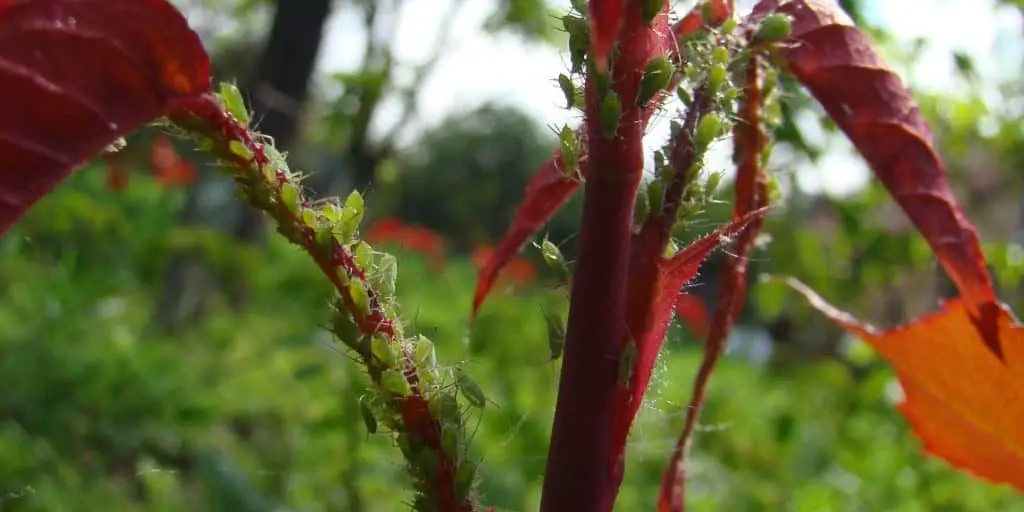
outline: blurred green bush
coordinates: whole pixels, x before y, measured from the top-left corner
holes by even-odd
[[[140,179],[119,195],[103,189],[103,170],[95,166],[79,172],[0,241],[0,509],[6,512],[76,510],[400,511],[407,482],[397,450],[382,436],[367,436],[356,403],[366,379],[317,326],[328,320],[329,289],[303,254],[273,237],[265,251],[241,248],[214,231],[176,226],[175,212],[183,194]],[[956,472],[925,456],[892,405],[895,387],[890,371],[863,346],[846,339],[837,358],[758,364],[736,352],[725,360],[714,379],[690,464],[688,498],[692,510],[899,511],[1024,510],[1019,496]],[[443,362],[465,365],[497,404],[475,418],[475,454],[484,464],[483,498],[499,510],[537,509],[557,379],[557,364],[549,362],[542,311],[556,293],[543,286],[499,292],[471,326],[467,320],[476,270],[467,260],[451,260],[441,275],[416,255],[400,253],[399,294],[411,329],[435,338]],[[675,326],[630,445],[629,464],[618,510],[650,510],[678,430],[701,349]],[[204,255],[218,275],[245,272],[256,298],[246,311],[232,312],[215,296],[205,321],[169,338],[150,327],[167,253],[185,248]]]

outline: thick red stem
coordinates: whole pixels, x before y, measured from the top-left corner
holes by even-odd
[[[622,114],[615,137],[606,138],[601,120],[601,98],[592,77],[588,80],[586,104],[589,164],[580,237],[580,249],[573,282],[564,357],[540,510],[554,512],[570,511],[605,512],[611,510],[618,489],[611,479],[614,407],[618,380],[622,337],[625,327],[627,280],[633,205],[643,166],[643,109],[634,105],[642,70],[659,46],[656,34],[642,20],[639,2],[633,2],[628,8],[618,43],[619,56],[612,67],[612,88],[621,100]]]

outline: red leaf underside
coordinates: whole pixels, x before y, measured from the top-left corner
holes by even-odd
[[[767,207],[750,213],[699,239],[668,259],[661,258],[664,247],[659,244],[661,228],[656,221],[648,223],[640,234],[635,237],[633,245],[636,256],[631,261],[627,310],[627,330],[622,347],[631,342],[636,343],[636,361],[628,386],[619,388],[616,404],[613,456],[616,461],[616,477],[621,478],[623,455],[628,434],[640,406],[671,319],[673,308],[681,291],[696,275],[702,263],[725,239],[739,235],[769,212]]]
[[[783,54],[793,75],[807,88],[851,141],[929,244],[969,305],[989,347],[996,352],[1000,344],[995,339],[995,313],[992,305],[996,299],[975,228],[965,216],[951,189],[944,166],[935,147],[930,129],[910,92],[875,49],[867,35],[855,27],[838,5],[822,0],[797,0],[785,3],[772,0],[757,5],[755,16],[778,9],[794,16],[793,33]]]
[[[474,294],[473,315],[477,313],[496,281],[503,268],[511,262],[522,247],[575,192],[580,182],[565,172],[561,153],[557,150],[555,155],[545,162],[532,177],[525,190],[523,199],[515,213],[512,225],[503,237],[496,249],[479,268],[477,286]],[[587,166],[585,161],[580,163],[581,171]]]
[[[164,114],[175,98],[197,95],[210,88],[209,60],[200,42],[178,10],[163,0],[39,0],[31,2],[0,1],[0,88],[5,92],[0,97],[0,159],[5,163],[0,173],[0,233],[4,232],[31,206],[74,170],[119,137]]]

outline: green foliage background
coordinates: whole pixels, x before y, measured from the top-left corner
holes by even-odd
[[[182,194],[141,180],[119,196],[102,188],[103,170],[92,166],[78,174],[1,241],[0,368],[5,387],[0,399],[0,505],[4,511],[99,510],[292,510],[398,510],[407,487],[398,452],[381,436],[368,436],[355,404],[365,379],[317,326],[328,318],[328,289],[304,255],[274,239],[264,251],[246,251],[210,232],[175,227],[172,213]],[[755,363],[738,352],[727,358],[715,377],[691,462],[689,499],[693,510],[1024,510],[1018,494],[974,480],[925,456],[892,405],[894,383],[890,371],[862,345],[849,343],[841,360]],[[553,292],[541,286],[498,294],[470,329],[467,319],[475,271],[468,262],[456,257],[438,274],[416,255],[401,253],[400,296],[413,329],[430,334],[445,362],[464,364],[498,405],[483,412],[474,439],[475,455],[484,461],[484,498],[500,510],[536,510],[557,377],[556,365],[549,363],[541,307]],[[675,327],[630,446],[630,462],[618,510],[650,510],[677,431],[701,350],[683,329]],[[244,264],[255,288],[255,304],[236,314],[215,301],[206,321],[172,337],[148,331],[161,254],[182,245],[202,251],[224,271]]]

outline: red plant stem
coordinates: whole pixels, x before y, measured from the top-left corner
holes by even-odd
[[[433,504],[439,512],[473,512],[479,508],[471,498],[459,499],[456,493],[456,473],[459,465],[441,447],[441,423],[432,414],[419,386],[418,376],[413,356],[404,350],[402,356],[403,373],[414,393],[400,399],[401,417],[405,430],[432,451],[438,462],[438,469],[430,486],[434,500]],[[331,250],[326,252],[317,244],[314,232],[292,213],[279,199],[268,207],[275,209],[278,216],[302,227],[298,241],[336,288],[348,311],[353,312],[355,323],[367,335],[382,334],[395,341],[398,336],[395,326],[379,304],[379,297],[373,289],[368,290],[371,307],[370,314],[359,314],[349,294],[345,292],[347,287],[338,276],[338,268],[342,267],[354,278],[365,280],[365,271],[356,264],[352,257],[336,240],[332,242]],[[229,147],[220,148],[223,157],[242,168],[255,164],[259,173],[270,163],[263,150],[263,143],[255,139],[250,132],[227,114],[212,95],[203,96],[179,100],[169,117],[181,126],[193,128],[197,133],[206,133],[225,145],[231,141],[241,142],[253,152],[253,162],[232,153]],[[199,120],[198,126],[192,119]]]
[[[733,252],[728,252],[717,298],[714,318],[708,335],[704,353],[694,384],[683,427],[662,485],[662,492],[674,494],[669,500],[681,510],[684,472],[682,467],[688,442],[702,407],[708,382],[723,351],[736,318],[743,308],[746,294],[747,256],[763,224],[763,219],[756,219],[736,239]],[[760,160],[768,139],[761,126],[762,99],[760,85],[760,59],[754,55],[747,67],[745,88],[740,106],[740,119],[734,130],[735,154],[737,173],[733,216],[734,220],[767,205],[767,187]]]
[[[540,510],[550,512],[577,511],[610,511],[618,489],[611,479],[614,410],[622,336],[625,326],[628,263],[629,259],[633,205],[643,166],[643,109],[635,105],[635,98],[643,70],[656,44],[655,33],[643,23],[639,2],[633,2],[627,9],[618,47],[620,55],[612,67],[613,90],[619,95],[623,109],[616,137],[605,138],[600,115],[601,98],[592,77],[588,77],[586,104],[589,169],[585,191],[579,253],[572,288],[565,350]]]
[[[661,242],[663,246],[668,243],[672,231],[675,225],[682,198],[695,157],[694,135],[698,124],[703,116],[710,112],[712,108],[711,98],[704,84],[695,91],[693,102],[688,110],[681,128],[672,146],[670,160],[674,173],[665,194],[665,198],[661,215]]]

